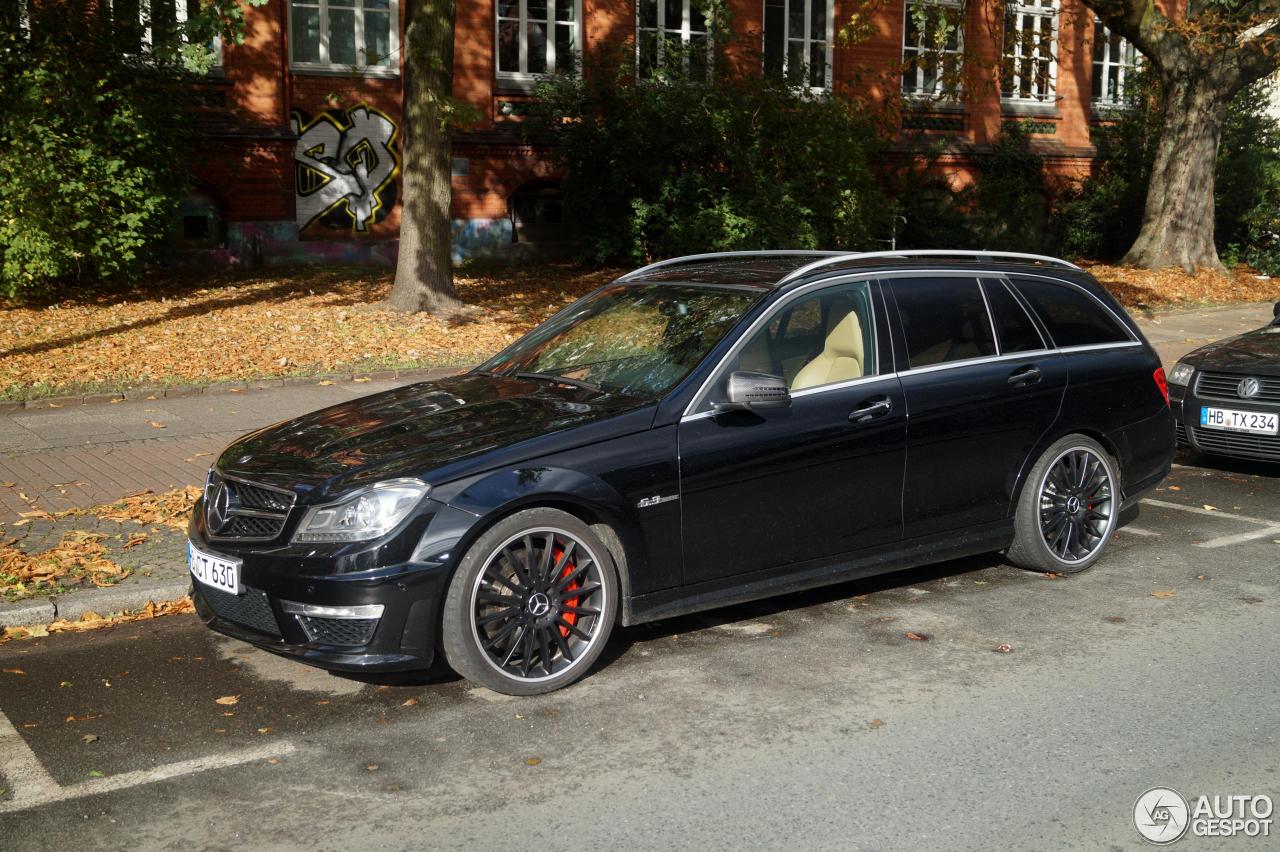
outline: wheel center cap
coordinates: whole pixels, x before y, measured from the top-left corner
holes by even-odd
[[[527,605],[527,609],[530,614],[536,617],[544,616],[550,609],[550,601],[546,594],[539,592],[535,592],[528,598]]]
[[[1074,514],[1080,510],[1081,504],[1079,497],[1073,495],[1066,500],[1066,511]]]

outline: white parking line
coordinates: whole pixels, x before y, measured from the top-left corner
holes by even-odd
[[[1280,526],[1249,532],[1223,536],[1198,543],[1197,546],[1203,548],[1214,548],[1232,545],[1270,536],[1280,536]]]
[[[0,773],[14,793],[9,801],[0,801],[0,813],[19,811],[45,804],[75,799],[124,789],[215,769],[223,768],[290,754],[297,748],[287,740],[240,751],[172,763],[150,769],[134,771],[63,787],[54,780],[4,714],[0,712]]]
[[[1185,505],[1148,498],[1144,498],[1141,502],[1157,507],[1173,509],[1206,516],[1255,524],[1263,527],[1263,529],[1221,536],[1198,543],[1197,547],[1211,549],[1233,545],[1274,535],[1280,535],[1280,527],[1274,519],[1270,520]]]

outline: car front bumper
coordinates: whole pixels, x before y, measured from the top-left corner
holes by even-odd
[[[1280,406],[1274,404],[1198,396],[1194,390],[1195,381],[1194,377],[1192,385],[1184,388],[1171,387],[1171,406],[1175,419],[1178,445],[1209,454],[1275,462],[1280,462],[1280,436],[1266,436],[1200,427],[1200,413],[1203,406],[1272,413],[1280,412]]]

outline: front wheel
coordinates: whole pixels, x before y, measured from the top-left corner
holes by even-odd
[[[1015,515],[1015,540],[1005,555],[1011,563],[1027,569],[1058,573],[1076,573],[1091,567],[1100,557],[1115,530],[1121,505],[1120,483],[1116,463],[1100,444],[1084,435],[1069,435],[1051,445],[1033,467],[1022,490]]]
[[[603,543],[586,524],[570,514],[550,508],[535,508],[510,515],[481,535],[464,556],[450,584],[445,603],[442,624],[443,651],[452,668],[467,679],[504,694],[527,695],[547,693],[578,680],[601,654],[611,631],[617,606],[618,588],[612,558]]]

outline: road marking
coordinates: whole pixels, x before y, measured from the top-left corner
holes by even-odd
[[[62,787],[54,780],[4,714],[0,713],[0,771],[14,795],[9,801],[0,801],[0,813],[13,812],[51,803],[64,801],[111,792],[211,770],[229,767],[294,753],[297,749],[291,742],[283,741],[229,753],[176,762],[148,769],[124,773]]]
[[[1145,537],[1152,536],[1158,536],[1159,533],[1143,528],[1142,528],[1129,525],[1118,528],[1120,532],[1126,532]]]
[[[1214,548],[1232,545],[1270,536],[1280,535],[1280,525],[1256,531],[1223,536],[1198,543],[1197,546],[1203,548]]]
[[[1223,518],[1231,520],[1238,520],[1270,527],[1276,525],[1276,519],[1262,519],[1215,510],[1211,510],[1149,498],[1143,498],[1141,503],[1163,508],[1179,510],[1211,517]]]

